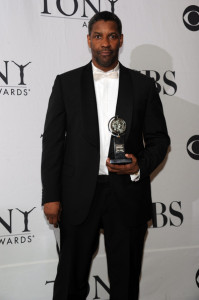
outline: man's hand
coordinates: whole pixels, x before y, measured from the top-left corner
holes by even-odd
[[[61,206],[60,202],[48,202],[50,203],[45,203],[44,206],[44,214],[45,214],[47,219],[49,222],[49,223],[54,225],[54,227],[58,227],[58,221],[60,221]]]
[[[107,167],[109,172],[113,172],[119,174],[127,174],[132,175],[138,173],[139,169],[138,163],[137,162],[137,158],[132,154],[125,154],[126,157],[132,159],[132,163],[124,165],[112,164],[110,162],[110,158],[107,159],[106,164]]]

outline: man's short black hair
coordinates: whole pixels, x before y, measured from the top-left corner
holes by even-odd
[[[112,21],[116,23],[117,25],[118,31],[121,36],[122,32],[122,25],[121,21],[115,14],[108,11],[103,11],[95,14],[90,20],[88,26],[88,33],[90,36],[94,23],[101,20],[108,21]]]

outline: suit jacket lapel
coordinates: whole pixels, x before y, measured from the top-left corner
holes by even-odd
[[[90,62],[88,65],[86,65],[84,70],[82,74],[82,110],[83,128],[83,134],[88,141],[88,142],[97,147],[99,147],[99,129],[98,120],[97,105],[93,79],[92,66]]]
[[[127,140],[131,127],[132,120],[133,100],[133,84],[131,76],[129,71],[125,67],[120,64],[120,76],[118,96],[117,104],[116,109],[116,115],[125,120],[127,128],[125,136],[125,140]]]

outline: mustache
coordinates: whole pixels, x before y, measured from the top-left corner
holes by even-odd
[[[104,52],[114,53],[112,52],[114,51],[108,48],[104,48],[104,49],[97,51],[99,55],[100,54]]]

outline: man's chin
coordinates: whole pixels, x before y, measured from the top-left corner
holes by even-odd
[[[113,63],[114,65],[115,60],[109,60],[111,59],[106,60],[108,59],[104,59],[102,60],[98,60],[97,63],[102,67],[109,68]]]

